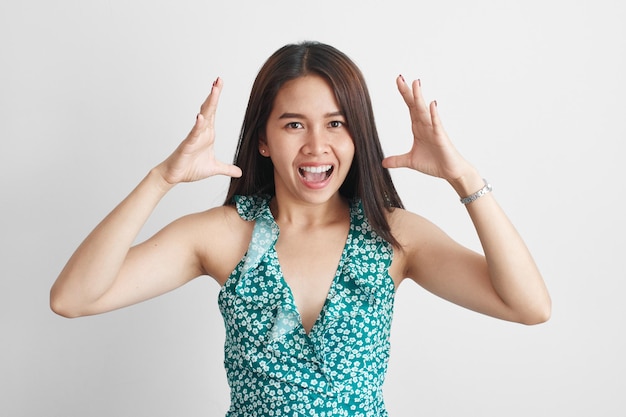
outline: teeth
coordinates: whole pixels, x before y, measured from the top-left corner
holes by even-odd
[[[301,170],[305,172],[314,173],[320,173],[329,171],[332,167],[331,165],[324,165],[320,166],[315,166],[317,167],[309,166],[301,167]]]

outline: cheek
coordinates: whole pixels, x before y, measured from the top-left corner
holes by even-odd
[[[346,139],[348,140],[342,141],[342,142],[338,148],[339,153],[341,154],[343,158],[352,160],[354,157],[355,151],[355,147],[354,143],[351,138]]]

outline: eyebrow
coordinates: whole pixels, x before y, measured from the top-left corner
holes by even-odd
[[[302,114],[296,113],[289,113],[287,112],[280,115],[278,119],[306,119],[306,116]],[[337,111],[333,112],[325,113],[324,118],[340,116],[344,117],[344,113],[341,111]]]

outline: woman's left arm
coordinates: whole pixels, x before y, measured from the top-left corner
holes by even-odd
[[[405,270],[409,276],[432,292],[456,303],[496,317],[527,324],[536,324],[546,321],[550,317],[551,301],[543,279],[525,243],[490,192],[465,205],[478,234],[484,253],[484,257],[474,253],[459,245],[426,221],[407,220],[404,229],[420,228],[428,240],[416,245],[408,244]],[[411,117],[414,140],[411,150],[405,154],[385,158],[383,165],[388,168],[406,167],[447,180],[462,199],[482,189],[486,185],[477,170],[460,155],[447,136],[438,115],[436,101],[426,105],[422,96],[420,80],[414,81],[410,88],[401,76],[397,79],[398,88],[408,107]],[[412,239],[406,232],[406,239]]]

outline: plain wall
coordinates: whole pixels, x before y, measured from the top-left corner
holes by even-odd
[[[626,103],[626,6],[620,1],[335,1],[82,1],[13,0],[0,3],[0,9],[0,416],[223,416],[230,403],[223,365],[223,324],[216,303],[219,286],[206,276],[157,299],[104,315],[70,320],[56,316],[48,309],[48,290],[72,252],[87,234],[134,186],[184,138],[215,77],[222,76],[224,88],[218,112],[218,154],[224,160],[231,161],[253,78],[265,59],[282,44],[312,39],[330,43],[347,53],[362,69],[370,89],[383,146],[387,155],[408,151],[411,141],[409,115],[393,81],[400,72],[409,80],[421,78],[428,101],[436,99],[448,133],[461,152],[494,184],[494,193],[530,246],[553,297],[553,317],[547,324],[531,327],[499,321],[454,306],[407,282],[398,289],[392,337],[392,356],[384,392],[391,416],[605,416],[624,414],[626,285],[623,169]],[[407,208],[429,218],[457,240],[474,249],[481,250],[465,210],[447,183],[406,169],[392,172]],[[181,215],[222,204],[228,179],[212,178],[200,183],[179,186],[165,198],[139,236],[142,240]]]

